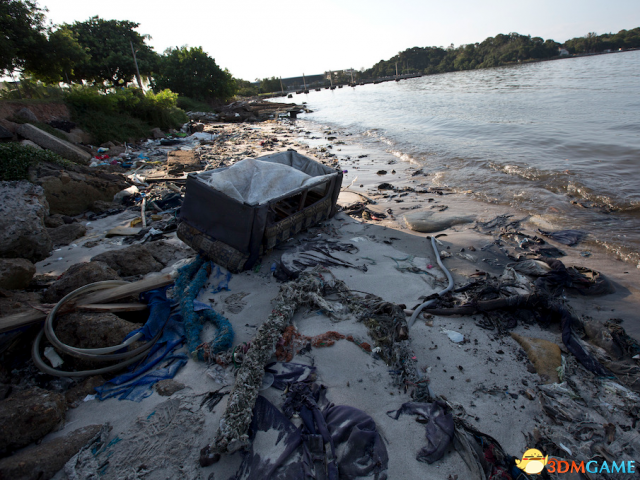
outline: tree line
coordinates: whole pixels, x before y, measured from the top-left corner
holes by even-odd
[[[52,84],[63,82],[70,84],[87,84],[103,88],[126,87],[135,81],[141,88],[144,79],[156,91],[167,89],[184,96],[203,101],[214,99],[225,100],[232,98],[240,90],[243,81],[236,81],[228,70],[220,68],[213,59],[200,47],[190,47],[186,46],[170,48],[160,55],[147,43],[151,36],[137,33],[138,23],[124,20],[106,20],[96,16],[82,22],[52,26],[46,26],[46,10],[40,8],[35,0],[2,0],[0,7],[0,73],[12,76],[17,72],[20,76]]]
[[[592,33],[569,40],[563,45],[553,40],[515,33],[499,34],[494,37],[489,37],[480,43],[445,47],[412,47],[387,60],[382,60],[370,68],[359,72],[358,78],[375,78],[396,75],[396,66],[399,74],[408,73],[429,74],[494,67],[551,58],[559,56],[559,48],[564,46],[570,54],[596,53],[601,51],[635,48],[640,47],[640,27],[629,30],[622,30],[616,34],[607,34],[599,35]]]

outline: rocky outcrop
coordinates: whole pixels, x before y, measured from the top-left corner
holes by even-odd
[[[36,262],[48,257],[52,249],[52,242],[42,220],[48,213],[49,207],[42,188],[26,181],[12,182],[1,181],[0,186],[0,257],[7,258],[24,258]]]
[[[141,245],[135,245],[122,249],[105,252],[94,257],[90,260],[104,262],[124,277],[138,275],[144,275],[148,273],[162,270],[165,266],[169,265],[172,261],[186,257],[186,251],[175,245],[162,241],[157,241]]]
[[[10,289],[10,290],[27,288],[36,271],[35,265],[27,259],[17,258],[19,259],[0,259],[0,288]]]
[[[58,471],[62,469],[67,461],[94,438],[101,431],[102,425],[90,425],[76,430],[63,437],[57,438],[49,442],[39,445],[35,448],[20,452],[10,457],[0,461],[0,478],[16,480],[36,480],[52,478]]]
[[[73,265],[55,282],[48,288],[44,295],[43,300],[47,303],[54,303],[58,301],[68,294],[82,286],[100,281],[111,280],[119,280],[120,278],[117,273],[106,264],[102,262],[93,261]]]
[[[123,176],[81,166],[70,166],[63,170],[55,165],[43,164],[35,169],[36,182],[43,188],[52,213],[67,215],[78,215],[92,208],[95,202],[99,200],[107,202],[112,202],[115,194],[128,187],[129,185]]]
[[[50,150],[67,159],[76,162],[84,164],[88,164],[92,157],[89,153],[77,147],[71,143],[48,133],[30,124],[23,124],[17,129],[17,133],[22,137],[27,138],[43,148]]]
[[[60,341],[68,345],[80,348],[101,348],[108,347],[120,344],[131,331],[138,329],[140,325],[124,320],[111,313],[71,313],[58,318],[58,323],[56,327],[56,334]]]
[[[64,395],[35,387],[30,389],[14,391],[9,397],[4,400],[0,401],[0,453],[4,455],[27,445],[42,438],[57,427],[64,419],[67,404]]]
[[[86,234],[86,227],[79,223],[72,223],[70,224],[66,224],[53,228],[47,229],[54,246],[62,246],[69,245],[70,243]]]

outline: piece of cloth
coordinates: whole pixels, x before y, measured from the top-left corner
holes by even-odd
[[[326,388],[313,383],[299,382],[290,385],[282,413],[262,396],[258,397],[254,410],[250,432],[251,445],[243,457],[243,461],[236,475],[235,480],[264,479],[292,480],[305,479],[328,480],[370,478],[385,480],[388,461],[386,448],[371,417],[359,409],[348,406],[336,406],[326,401]],[[295,414],[301,418],[303,424],[297,429],[289,419]]]
[[[167,287],[141,294],[141,300],[148,303],[150,312],[149,318],[142,328],[129,334],[127,338],[139,332],[143,333],[144,339],[148,341],[156,336],[158,332],[162,331],[162,335],[143,360],[130,366],[128,372],[118,376],[101,386],[96,388],[98,399],[103,400],[114,397],[139,402],[152,394],[152,385],[161,380],[173,378],[179,370],[187,361],[187,355],[175,353],[184,340],[184,330],[180,315],[170,316],[171,310],[170,303],[166,296]]]
[[[442,458],[454,435],[454,423],[452,413],[446,413],[444,405],[437,401],[432,403],[425,403],[409,402],[402,405],[399,410],[387,412],[387,415],[397,420],[402,414],[419,415],[427,420],[426,431],[427,446],[423,447],[419,452],[416,458],[419,461],[430,464]]]
[[[315,379],[315,375],[316,367],[300,364],[293,363],[273,362],[265,367],[265,371],[272,374],[274,378],[273,387],[283,391],[291,384]]]

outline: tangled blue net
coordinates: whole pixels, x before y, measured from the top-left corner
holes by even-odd
[[[229,349],[233,345],[234,332],[229,320],[216,312],[209,306],[194,311],[194,300],[207,281],[209,273],[214,266],[213,262],[207,261],[198,255],[195,261],[177,270],[179,275],[174,288],[174,295],[179,301],[184,324],[188,350],[192,356],[196,356],[201,361],[212,359],[215,354]],[[217,336],[210,342],[201,342],[200,337],[204,325],[207,321],[212,323],[217,329]]]

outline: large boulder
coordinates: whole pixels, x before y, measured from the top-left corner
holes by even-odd
[[[0,259],[0,288],[12,289],[24,289],[28,286],[36,271],[35,265],[27,259],[19,258],[17,259]]]
[[[38,122],[38,119],[36,115],[27,107],[23,107],[18,110],[14,113],[14,117],[16,117],[25,121],[34,122]]]
[[[55,330],[57,336],[60,341],[68,345],[79,348],[101,348],[108,347],[120,344],[130,332],[139,328],[140,325],[122,319],[114,314],[108,313],[79,313],[75,312],[59,317]]]
[[[68,268],[61,277],[48,288],[42,299],[47,303],[56,303],[66,295],[85,285],[101,281],[112,280],[119,280],[120,278],[115,270],[111,268],[105,263],[96,261],[82,263],[76,264]]]
[[[86,227],[80,223],[63,224],[55,228],[48,228],[48,232],[52,240],[54,246],[62,246],[69,245],[70,243],[86,234]]]
[[[0,257],[7,258],[24,258],[36,262],[48,257],[52,249],[52,242],[42,220],[48,213],[49,207],[42,188],[27,181],[15,181],[11,182],[1,181],[0,186]]]
[[[135,245],[122,249],[105,252],[94,257],[90,260],[104,262],[124,277],[139,275],[144,275],[148,273],[162,270],[165,266],[169,265],[172,261],[185,257],[186,253],[181,247],[162,241],[157,241],[141,245]]]
[[[35,448],[20,452],[8,458],[0,460],[0,478],[16,480],[36,480],[52,478],[56,473],[64,467],[65,463],[83,447],[89,443],[102,429],[102,425],[90,425],[73,431],[68,434],[37,446]]]
[[[0,401],[0,454],[5,455],[10,452],[26,446],[33,442],[41,439],[63,422],[67,405],[65,397],[61,394],[35,387],[30,389],[14,391],[9,397],[4,400]]]
[[[91,209],[96,201],[101,200],[107,202],[113,201],[114,195],[129,186],[123,175],[109,173],[98,169],[91,169],[81,166],[71,166],[63,170],[56,166],[48,164],[41,164],[35,171],[37,177],[36,182],[43,187],[52,214],[77,215]]]
[[[61,139],[42,130],[30,124],[24,124],[16,131],[19,135],[32,141],[43,148],[50,150],[67,159],[78,163],[87,164],[91,161],[92,155],[69,142]]]

